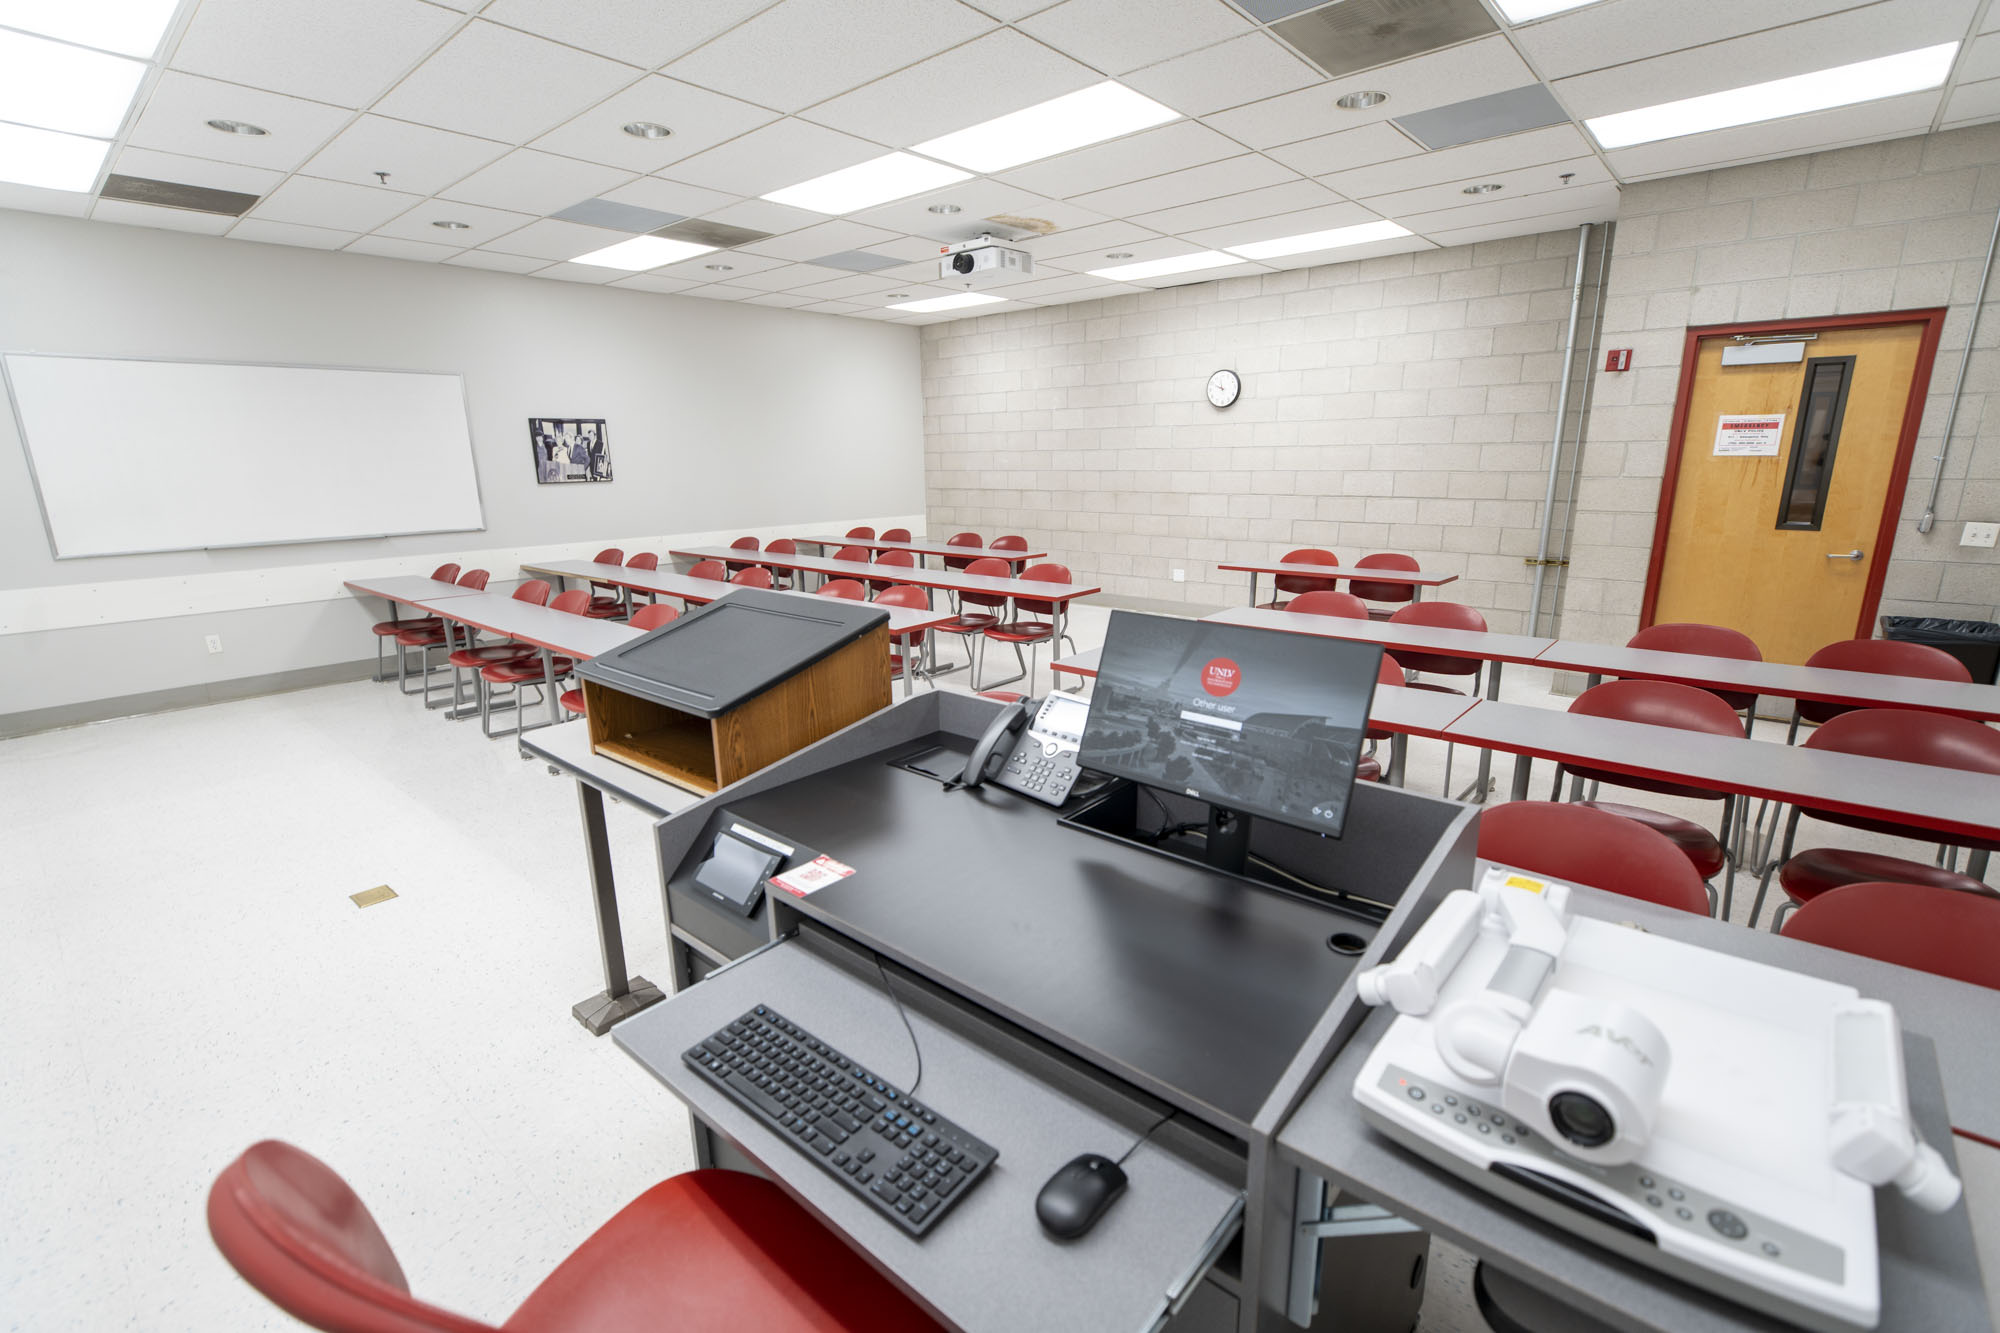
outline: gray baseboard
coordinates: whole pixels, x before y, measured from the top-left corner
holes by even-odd
[[[0,740],[116,718],[144,715],[370,678],[376,669],[372,658],[357,661],[289,670],[0,715]]]

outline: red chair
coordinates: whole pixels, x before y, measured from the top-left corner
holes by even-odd
[[[871,526],[857,526],[847,531],[844,536],[851,541],[873,541],[876,536],[876,530]]]
[[[1282,594],[1300,595],[1314,591],[1332,591],[1338,588],[1338,581],[1291,574],[1278,574],[1273,579],[1276,590]],[[1280,558],[1280,563],[1323,566],[1339,566],[1338,558],[1332,552],[1317,548],[1303,548],[1289,552]],[[1285,609],[1288,599],[1282,596],[1258,605],[1265,609]]]
[[[966,531],[957,533],[948,538],[945,545],[959,547],[983,548],[983,539],[975,532]],[[968,567],[975,557],[947,556],[943,559],[944,566],[950,570],[962,570]]]
[[[719,560],[707,559],[696,562],[688,571],[690,577],[709,579],[717,581],[727,581],[727,572],[723,562]]]
[[[815,595],[826,596],[859,601],[866,600],[866,590],[859,581],[849,579],[834,579],[826,582],[815,590]]]
[[[986,630],[998,625],[1008,599],[1004,594],[968,591],[957,594],[958,614],[934,628],[934,632],[955,634],[964,642],[969,636],[982,636]],[[1011,566],[1004,560],[993,556],[972,560],[962,572],[972,576],[1006,578],[1011,575]],[[968,660],[976,675],[977,666],[972,649],[968,645]],[[990,608],[982,611],[966,610],[972,607]],[[983,655],[983,637],[979,644]]]
[[[1985,896],[1954,892],[1924,885],[1864,881],[1831,889],[1799,907],[1786,921],[1781,933],[1788,937],[1981,986],[2000,989],[2000,902]]]
[[[766,543],[763,549],[767,555],[788,556],[797,556],[797,544],[792,538],[776,538]],[[794,585],[798,577],[797,571],[773,569],[772,573],[775,587],[788,589]]]
[[[913,540],[911,530],[906,528],[893,528],[882,531],[878,540],[891,543],[909,543]]]
[[[627,613],[622,591],[617,585],[593,580],[591,586],[596,591],[591,600],[590,609],[587,613],[594,618],[619,618]],[[624,558],[621,548],[606,548],[592,558],[595,563],[615,565],[621,564]]]
[[[744,567],[728,580],[731,584],[747,587],[769,589],[775,585],[770,569],[759,566]]]
[[[395,603],[391,602],[392,619],[375,623],[371,629],[377,640],[377,664],[373,680],[384,684],[388,679],[383,653],[388,643],[404,630],[425,626],[442,627],[441,618],[433,616],[403,621],[395,618]],[[453,562],[437,567],[430,576],[435,581],[450,583],[459,577],[460,567]]]
[[[1028,551],[1028,541],[1023,535],[1003,535],[993,540],[988,549],[997,551],[1024,552]],[[989,558],[998,558],[1008,565],[1009,573],[1021,562],[1007,557],[985,557]]]
[[[1671,622],[1649,626],[1628,640],[1627,647],[1659,651],[1703,655],[1762,662],[1761,649],[1746,635],[1728,627],[1684,622]],[[1745,715],[1742,725],[1747,736],[1754,726],[1754,707],[1757,696],[1752,692],[1711,690],[1735,711]]]
[[[1795,835],[1802,815],[1848,827],[1905,838],[1931,840],[1931,835],[1886,820],[1794,805],[1787,821],[1781,850],[1761,878],[1750,924],[1755,927],[1774,872],[1788,901],[1779,905],[1772,924],[1778,928],[1792,909],[1832,889],[1851,883],[1891,881],[1991,896],[1995,891],[1980,879],[1955,870],[1880,853],[1836,848],[1815,848],[1794,854]],[[1802,747],[1989,774],[2000,774],[2000,732],[1962,717],[1900,709],[1854,709],[1822,723]],[[2000,836],[1988,839],[1953,838],[1944,845],[1989,853],[2000,848]]]
[[[432,667],[429,653],[432,648],[441,647],[449,653],[455,644],[454,634],[460,633],[455,624],[439,617],[430,617],[423,621],[409,623],[407,628],[396,636],[398,659],[398,688],[404,695],[422,693],[427,710],[445,705],[434,700],[431,684]],[[413,692],[407,688],[405,649],[412,647],[420,649],[422,670],[419,676],[419,690]],[[466,572],[458,577],[456,586],[484,591],[490,578],[487,570],[478,569]],[[456,672],[451,705],[458,701]],[[470,642],[470,630],[463,631]]]
[[[464,702],[462,672],[474,672],[473,683],[483,713],[485,707],[484,684],[478,673],[492,663],[535,657],[536,649],[513,642],[476,647],[477,632],[466,626],[464,645],[450,652],[447,659],[453,670],[452,702],[454,706]],[[513,594],[514,599],[537,605],[547,605],[551,586],[545,580],[529,580],[520,584]]]
[[[1410,603],[1416,599],[1416,588],[1412,584],[1357,580],[1348,582],[1348,591],[1367,602]],[[1397,553],[1378,553],[1364,556],[1356,562],[1356,567],[1410,571],[1419,571],[1420,565],[1413,557]],[[1369,610],[1370,618],[1386,620],[1392,613],[1388,609],[1376,607]]]
[[[551,680],[560,681],[574,669],[575,663],[571,658],[552,655],[546,667],[538,650],[525,655],[492,662],[480,669],[479,675],[486,688],[481,692],[481,731],[490,738],[514,735],[549,723],[530,724],[525,723],[526,705],[519,697],[522,686],[546,687]],[[506,686],[516,715],[516,726],[498,734],[491,730],[492,708],[500,686]],[[547,604],[551,610],[588,617],[590,598],[586,590],[576,589],[560,593]]]
[[[1017,597],[1013,599],[1013,619],[987,627],[982,633],[980,657],[983,663],[983,645],[988,640],[1011,644],[1023,669],[1017,675],[1001,681],[981,683],[977,682],[978,664],[974,665],[972,689],[976,692],[1012,683],[1017,680],[1028,680],[1028,692],[1033,693],[1034,650],[1041,642],[1049,642],[1053,654],[1063,633],[1061,621],[1062,603]],[[1068,567],[1055,563],[1032,565],[1019,576],[1024,580],[1062,584],[1072,582]],[[1029,649],[1024,660],[1022,650],[1025,645]],[[976,563],[971,572],[978,572]]]
[[[730,549],[751,552],[755,552],[761,550],[759,540],[753,536],[744,536],[736,539],[730,543]],[[752,566],[743,562],[730,561],[727,566],[730,573],[734,574]]]
[[[1707,887],[1674,842],[1641,824],[1586,805],[1528,801],[1512,801],[1487,807],[1479,818],[1478,856],[1536,874],[1702,915],[1711,911]]]
[[[1964,663],[1944,650],[1924,644],[1889,640],[1853,639],[1832,643],[1811,654],[1806,666],[1878,674],[1921,678],[1969,684],[1972,676]],[[1843,713],[1854,710],[1854,706],[1821,701],[1795,700],[1794,712],[1786,743],[1794,743],[1802,719],[1819,725]]]
[[[1733,898],[1734,863],[1726,851],[1740,806],[1734,795],[1662,779],[1557,764],[1554,800],[1566,775],[1579,780],[1682,798],[1723,803],[1720,833],[1711,833],[1699,823],[1671,814],[1615,802],[1581,801],[1576,803],[1642,824],[1674,842],[1704,882],[1727,870],[1722,898],[1722,918],[1726,920]],[[1671,682],[1623,680],[1598,685],[1573,700],[1568,712],[1737,738],[1743,734],[1735,712],[1711,691]]]
[[[914,569],[917,560],[912,552],[891,550],[880,553],[874,563],[882,566],[909,569]],[[871,591],[878,595],[890,587],[898,586],[895,579],[871,579],[867,581]]]
[[[1460,604],[1434,601],[1414,603],[1400,609],[1388,618],[1391,623],[1480,632],[1487,631],[1487,624],[1482,615],[1473,608]],[[1407,672],[1472,678],[1470,694],[1481,694],[1481,672],[1483,664],[1480,660],[1397,648],[1394,657]],[[1406,681],[1410,688],[1465,695],[1468,691],[1432,682]],[[1456,747],[1447,743],[1444,794],[1450,796],[1452,763]]]
[[[1346,592],[1322,590],[1304,593],[1289,601],[1284,609],[1291,612],[1343,618],[1369,619],[1370,610],[1359,597]]]
[[[757,1329],[757,1333],[941,1333],[937,1324],[774,1184],[757,1176],[726,1170],[697,1170],[663,1180],[622,1209],[543,1279],[504,1324],[505,1333],[629,1333],[633,1330]],[[284,1142],[267,1140],[254,1144],[220,1174],[207,1197],[207,1223],[211,1237],[230,1266],[271,1302],[311,1327],[333,1333],[503,1333],[501,1328],[447,1311],[411,1296],[402,1267],[369,1210],[343,1179],[316,1158]]]
[[[664,604],[652,604],[637,609],[628,623],[633,630],[649,631],[677,619],[681,612]],[[558,703],[567,713],[581,715],[586,711],[583,693],[579,688],[565,691],[559,695]]]
[[[927,634],[919,631],[899,636],[891,636],[891,680],[900,679],[906,670],[918,674],[917,660]],[[893,585],[879,592],[874,600],[877,605],[922,610],[929,609],[928,597],[923,589],[910,585]]]
[[[640,552],[632,555],[625,562],[626,568],[646,571],[657,571],[659,558],[655,553]],[[624,593],[632,601],[641,606],[655,604],[658,594],[652,591],[627,588]]]
[[[838,548],[832,558],[836,560],[863,563],[871,563],[871,552],[865,547],[858,545],[845,545]]]
[[[1404,683],[1402,670],[1393,657],[1384,653],[1378,673],[1378,686],[1392,686],[1399,687]],[[1379,762],[1372,754],[1364,754],[1357,763],[1357,780],[1380,781],[1383,776],[1383,771]],[[1394,733],[1385,730],[1369,729],[1364,732],[1364,739],[1370,743],[1371,750],[1376,742],[1385,739],[1393,739]],[[1309,598],[1318,594],[1306,594]]]

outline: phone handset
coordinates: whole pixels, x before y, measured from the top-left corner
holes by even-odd
[[[952,788],[976,788],[995,775],[1013,751],[1013,742],[1034,716],[1034,700],[1022,699],[1005,705],[975,746],[958,781]]]

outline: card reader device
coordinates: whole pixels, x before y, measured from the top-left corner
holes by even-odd
[[[745,918],[753,914],[762,898],[764,881],[795,850],[737,822],[715,833],[708,857],[701,863],[694,876],[695,882],[718,902]]]

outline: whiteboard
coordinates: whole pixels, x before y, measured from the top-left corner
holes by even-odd
[[[473,530],[485,527],[460,376],[454,374],[7,353],[0,358],[56,557],[63,558]]]

